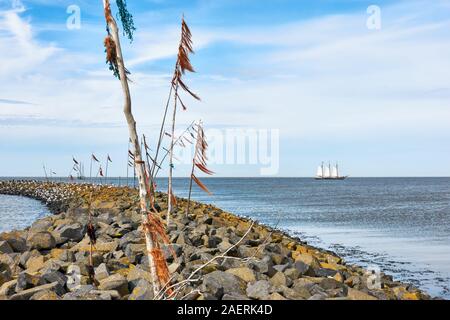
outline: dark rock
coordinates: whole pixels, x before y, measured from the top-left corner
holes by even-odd
[[[13,253],[14,251],[11,247],[7,241],[0,241],[0,254],[6,254]]]
[[[128,244],[124,252],[126,256],[132,264],[136,264],[143,257],[145,252],[146,252],[146,245],[144,244]]]
[[[55,233],[59,234],[59,236],[63,239],[65,239],[77,242],[81,241],[84,238],[85,234],[85,227],[79,223],[74,223],[74,224],[63,226],[62,228],[58,229],[55,230]]]
[[[28,238],[27,240],[27,244],[30,248],[40,250],[48,250],[52,249],[56,246],[56,242],[54,237],[53,237],[51,233],[47,232],[39,232],[37,233],[31,233]]]
[[[12,280],[12,276],[10,266],[7,264],[3,262],[0,262],[0,286],[7,282],[11,281]]]
[[[316,277],[334,277],[336,275],[337,271],[335,270],[323,268],[319,268],[314,271]]]
[[[201,291],[204,292],[209,293],[216,297],[216,298],[221,299],[224,294],[239,294],[243,295],[245,292],[246,285],[244,281],[234,275],[220,271],[214,271],[204,276],[203,282],[201,286]]]
[[[42,279],[47,283],[50,283],[57,282],[63,287],[64,287],[67,281],[67,277],[65,275],[58,271],[50,271],[52,272],[48,272],[42,275]]]

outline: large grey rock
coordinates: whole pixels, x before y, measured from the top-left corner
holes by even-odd
[[[144,244],[128,244],[125,250],[125,254],[131,263],[136,264],[136,262],[140,261],[146,251],[146,245]]]
[[[54,283],[47,284],[36,287],[30,289],[24,290],[11,296],[10,300],[28,300],[35,294],[41,291],[44,291],[49,290],[54,292],[59,296],[64,294],[65,293],[64,289],[58,282],[54,282]]]
[[[262,300],[266,298],[269,294],[271,287],[271,286],[269,282],[265,280],[260,280],[254,283],[249,283],[247,286],[246,293],[249,298]]]
[[[101,263],[96,269],[95,267],[95,278],[97,281],[101,281],[101,280],[105,279],[110,276],[110,274],[106,264],[105,263]]]
[[[64,287],[67,281],[67,277],[65,275],[58,271],[49,271],[42,275],[42,279],[47,283],[52,283],[57,282],[62,286]]]
[[[7,241],[8,243],[15,252],[24,252],[28,250],[28,247],[26,243],[26,236],[27,232],[25,231],[11,231],[13,232],[4,233],[0,234],[0,240]]]
[[[152,285],[150,283],[143,279],[141,279],[136,285],[133,290],[128,299],[129,300],[153,300],[154,298],[154,294]]]
[[[30,228],[30,231],[34,233],[39,232],[47,232],[53,225],[53,224],[50,220],[46,219],[42,219],[34,222]]]
[[[85,232],[85,227],[79,223],[76,223],[68,225],[62,227],[62,228],[55,230],[55,233],[59,234],[59,236],[63,239],[71,240],[76,242],[80,241],[84,238]]]
[[[44,250],[48,250],[52,249],[56,246],[56,242],[54,237],[53,237],[51,233],[47,232],[38,232],[36,233],[30,233],[30,234],[27,240],[27,244],[31,249]]]
[[[118,291],[121,296],[127,295],[129,292],[128,287],[128,283],[125,277],[119,274],[114,274],[100,281],[100,284],[98,288],[101,290],[114,290]]]
[[[12,278],[11,270],[9,265],[3,262],[0,262],[0,286],[7,282],[8,282],[13,279]]]
[[[26,271],[22,271],[19,275],[17,279],[16,288],[15,287],[16,292],[20,292],[34,287],[46,284],[46,283],[39,274],[31,273]]]
[[[9,254],[14,252],[13,250],[7,241],[0,241],[0,254]]]
[[[246,285],[244,281],[236,276],[232,274],[220,271],[214,271],[204,276],[203,282],[201,286],[201,291],[211,294],[218,299],[222,298],[224,294],[244,294],[245,292]]]
[[[15,289],[17,282],[17,280],[13,280],[3,283],[3,285],[0,285],[0,299],[1,301],[1,297],[8,297],[14,294],[15,293]]]

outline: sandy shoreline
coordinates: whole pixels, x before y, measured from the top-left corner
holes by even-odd
[[[45,203],[54,215],[38,220],[27,230],[9,232],[0,234],[0,299],[152,299],[151,278],[146,261],[143,257],[145,248],[140,230],[140,215],[138,211],[138,196],[136,191],[128,188],[101,186],[95,188],[92,199],[98,242],[94,256],[96,285],[91,284],[88,275],[88,239],[86,235],[88,205],[91,195],[91,186],[86,185],[22,181],[24,182],[0,182],[0,193],[19,195],[33,198]],[[305,243],[284,233],[236,216],[209,205],[194,203],[192,214],[186,218],[184,214],[185,199],[178,199],[178,206],[173,221],[166,229],[177,257],[172,257],[168,249],[166,255],[174,284],[186,280],[193,271],[215,257],[219,257],[197,273],[196,282],[191,282],[179,292],[178,299],[218,299],[241,300],[247,299],[276,300],[290,299],[297,300],[309,299],[314,300],[334,299],[343,300],[411,300],[430,299],[429,295],[410,285],[394,281],[391,277],[382,274],[377,277],[357,266],[347,264],[334,253],[309,246]],[[157,199],[161,209],[161,218],[165,213],[165,195],[159,194]],[[79,275],[73,275],[73,270],[79,271]]]

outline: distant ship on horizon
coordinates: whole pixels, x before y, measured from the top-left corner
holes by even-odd
[[[337,163],[332,167],[330,163],[327,166],[322,162],[321,166],[318,167],[317,173],[315,179],[318,180],[344,180],[349,177],[347,176],[340,176],[338,163]]]

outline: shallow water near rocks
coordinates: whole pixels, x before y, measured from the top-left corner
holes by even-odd
[[[238,215],[252,218],[270,226],[276,226],[305,241],[312,245],[334,251],[344,258],[349,263],[353,263],[366,267],[378,266],[382,271],[393,276],[395,280],[412,283],[434,296],[450,299],[450,178],[352,178],[345,181],[318,181],[306,178],[214,178],[202,180],[214,194],[210,197],[194,186],[192,200],[213,204],[222,209]],[[187,197],[189,179],[180,179],[174,180],[174,192],[181,197]],[[0,216],[0,230],[16,228],[22,228],[13,224],[22,223],[22,219],[8,220]],[[118,185],[126,184],[125,179],[112,178],[101,182]],[[158,186],[161,191],[167,191],[167,179],[158,179]],[[31,215],[25,226],[30,225],[37,215]],[[132,178],[128,183],[132,186]]]
[[[30,226],[33,222],[50,214],[50,212],[45,205],[36,200],[24,197],[17,196],[3,195],[0,194],[0,232],[16,230],[20,230]]]

